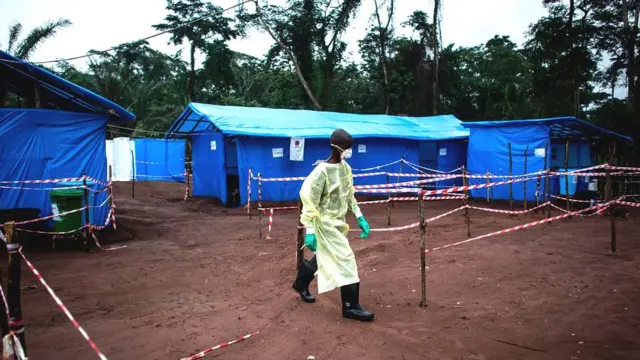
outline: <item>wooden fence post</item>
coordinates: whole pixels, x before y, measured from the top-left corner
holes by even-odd
[[[262,239],[262,214],[263,210],[262,205],[262,174],[258,172],[258,205],[259,225],[259,239]]]
[[[83,194],[84,202],[84,215],[85,219],[84,226],[84,239],[83,246],[86,251],[90,251],[91,249],[89,240],[91,236],[90,212],[89,195],[89,191],[87,185],[87,177],[85,172],[83,175],[83,188],[84,196]]]
[[[511,181],[513,180],[512,175],[513,177],[513,166],[512,151],[512,147],[510,141],[508,144],[509,165],[509,181],[510,179],[509,186],[509,196],[510,210],[514,211],[513,202],[513,184]]]
[[[490,195],[491,187],[489,186],[491,182],[490,175],[490,173],[487,169],[486,174],[486,185],[487,183],[486,192],[486,198],[487,204],[490,204]]]
[[[388,195],[387,204],[388,226],[392,225],[391,224],[391,192],[389,192]],[[390,181],[389,180],[389,176],[387,173],[386,178],[386,184],[389,185]],[[389,188],[388,186],[386,187]]]
[[[426,294],[426,246],[425,242],[426,232],[426,225],[424,215],[424,196],[423,192],[419,192],[419,207],[420,229],[420,236],[421,268],[421,296],[420,307],[427,307]]]
[[[15,222],[7,222],[4,227],[7,240],[8,262],[9,276],[7,290],[7,300],[10,319],[9,322],[9,330],[16,334],[26,355],[26,343],[23,318],[22,317],[21,288],[21,259],[19,254],[20,246],[15,226]]]
[[[546,170],[545,173],[545,196],[546,202],[550,203],[551,199],[550,188],[550,171],[551,171],[549,163],[549,157],[548,153],[549,149],[549,144],[547,141],[545,144],[545,162],[544,166]],[[546,208],[547,212],[547,218],[551,218],[551,207],[549,203]],[[551,222],[547,222],[547,224],[551,224]]]
[[[527,144],[524,154],[524,168],[525,180],[523,181],[523,185],[524,199],[523,197],[524,203],[524,209],[526,212],[527,208],[527,182],[526,178],[527,174],[527,165],[528,151],[529,147]]]
[[[131,150],[132,160],[132,191],[131,189],[132,199],[136,198],[135,197],[135,190],[136,174],[136,170],[134,152],[135,151]]]
[[[569,192],[569,177],[568,173],[569,151],[569,143],[568,139],[565,143],[565,157],[564,161],[565,173],[565,189],[566,205],[566,209],[567,211],[571,211],[571,203],[570,199],[571,199]]]
[[[468,237],[471,237],[470,228],[469,204],[469,191],[465,188],[464,193],[465,197],[463,202],[465,206],[465,220],[467,227]],[[468,172],[465,166],[462,166],[463,182],[463,186],[467,187],[469,184]]]

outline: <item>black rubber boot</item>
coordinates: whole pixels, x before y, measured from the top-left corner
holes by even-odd
[[[297,276],[292,286],[292,287],[300,296],[303,301],[307,303],[311,303],[315,302],[315,297],[310,292],[308,288],[310,284],[313,280],[315,276],[315,272],[317,271],[317,264],[315,255],[309,260],[304,260],[302,264],[299,266]]]
[[[359,283],[353,284],[341,287],[342,305],[342,311],[343,317],[351,319],[365,322],[369,322],[374,320],[374,314],[363,309],[359,304]]]

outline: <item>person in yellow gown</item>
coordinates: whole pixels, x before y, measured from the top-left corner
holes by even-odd
[[[299,268],[293,287],[300,295],[303,301],[311,303],[315,301],[315,297],[310,293],[308,288],[315,275],[318,279],[318,293],[322,294],[340,287],[342,300],[342,313],[344,317],[361,321],[374,321],[374,314],[363,309],[359,303],[360,281],[355,256],[346,237],[349,231],[349,227],[345,219],[348,209],[353,212],[362,231],[361,238],[368,238],[370,229],[369,225],[359,209],[354,194],[353,177],[351,168],[345,161],[351,157],[353,142],[352,136],[344,130],[338,128],[330,137],[331,154],[328,160],[319,163],[304,182],[300,191],[300,198],[303,206],[300,220],[306,229],[305,245],[316,254],[311,259],[304,261]]]

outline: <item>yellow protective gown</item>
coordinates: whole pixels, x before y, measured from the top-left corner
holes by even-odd
[[[307,229],[312,228],[317,238],[317,244],[316,255],[318,267],[317,275],[318,293],[324,293],[339,287],[359,282],[358,272],[355,257],[346,237],[350,229],[344,218],[349,208],[357,217],[362,216],[354,196],[353,177],[351,167],[344,161],[337,164],[331,164],[324,162],[318,164],[301,186],[300,196],[303,206],[301,218],[301,222]]]

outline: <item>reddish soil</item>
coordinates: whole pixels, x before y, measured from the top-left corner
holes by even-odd
[[[27,255],[109,359],[177,359],[250,332],[261,331],[258,336],[210,354],[205,358],[246,359],[328,359],[640,359],[640,213],[632,212],[630,218],[617,220],[619,255],[609,255],[609,220],[600,216],[564,220],[482,240],[428,254],[428,308],[420,308],[419,230],[374,234],[366,242],[351,236],[362,279],[361,304],[376,314],[377,320],[372,325],[341,319],[338,290],[318,296],[316,304],[303,304],[290,288],[295,272],[296,211],[276,212],[272,240],[258,239],[258,219],[250,220],[242,209],[228,210],[205,198],[182,202],[183,188],[180,184],[136,183],[136,199],[131,200],[129,184],[118,184],[115,189],[118,227],[116,233],[99,235],[104,245],[128,245],[124,250],[88,253],[71,250],[27,251]],[[38,289],[24,292],[23,302],[28,350],[31,359],[91,359],[98,358],[25,266],[22,283],[38,285]],[[428,224],[427,242],[429,247],[467,239],[466,228],[461,212]],[[543,218],[542,213],[516,217],[471,210],[471,233],[475,236]],[[394,226],[417,222],[417,204],[405,203],[392,210]],[[362,207],[374,229],[387,225],[386,204]],[[460,206],[460,201],[427,202],[427,218]]]

